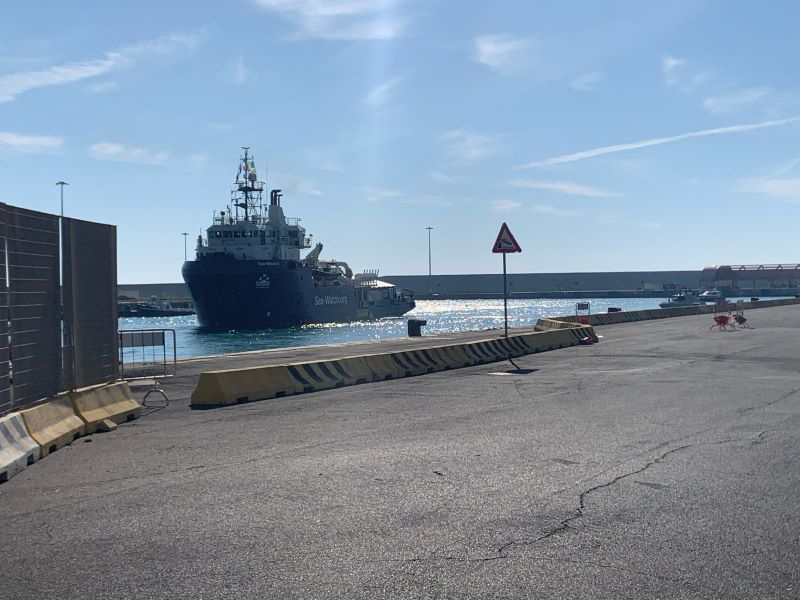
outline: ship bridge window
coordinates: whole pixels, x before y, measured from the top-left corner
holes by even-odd
[[[237,238],[241,237],[242,233],[240,230],[235,230],[234,233],[234,237]]]
[[[222,238],[222,232],[218,231],[217,231],[215,232],[214,233],[214,237],[217,238]]]
[[[227,238],[231,238],[232,237],[232,233],[230,231],[227,231],[223,232],[223,237]]]
[[[293,238],[297,238],[298,234],[297,230],[289,230],[288,235],[289,233],[289,237]]]

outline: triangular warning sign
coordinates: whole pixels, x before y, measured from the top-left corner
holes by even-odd
[[[494,253],[512,253],[521,252],[522,250],[520,246],[509,229],[506,223],[504,222],[501,227],[496,240],[491,251]]]

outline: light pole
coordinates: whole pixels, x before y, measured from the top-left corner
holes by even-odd
[[[187,238],[189,234],[185,232],[181,233],[181,234],[184,238],[184,262],[188,261],[187,260]]]
[[[432,274],[431,265],[431,231],[435,228],[431,227],[426,227],[426,228],[428,232],[428,242],[429,274],[429,278]]]
[[[64,181],[60,181],[55,184],[56,185],[60,186],[60,194],[61,208],[60,215],[63,219],[64,214],[63,195],[63,190],[65,185],[69,185],[70,184]]]
[[[55,184],[60,187],[60,217],[58,222],[59,226],[59,320],[61,355],[61,364],[59,381],[61,389],[73,389],[74,377],[75,377],[74,348],[72,348],[70,369],[70,373],[67,372],[68,356],[66,349],[67,343],[67,332],[65,328],[64,311],[64,276],[63,269],[64,225],[63,221],[64,211],[63,194],[64,186],[69,184],[64,181],[60,181]]]

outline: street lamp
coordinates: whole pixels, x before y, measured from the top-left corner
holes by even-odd
[[[184,238],[184,260],[186,263],[187,259],[187,238],[189,234],[185,232],[181,233],[181,234]]]
[[[55,184],[56,185],[60,186],[60,194],[61,208],[60,215],[63,219],[64,214],[63,195],[63,190],[65,185],[69,185],[70,184],[64,181],[60,181]]]
[[[428,242],[429,274],[429,278],[432,274],[431,265],[431,231],[435,228],[431,227],[426,227],[426,228],[428,232]]]

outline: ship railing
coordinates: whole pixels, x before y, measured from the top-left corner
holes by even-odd
[[[800,264],[793,264],[771,264],[749,265],[730,265],[730,268],[735,271],[752,271],[775,270],[800,270]]]
[[[119,330],[119,355],[120,375],[121,379],[154,379],[172,377],[176,374],[177,363],[176,334],[174,329],[163,328],[159,329],[141,329]]]
[[[298,226],[300,223],[301,219],[299,218],[286,218],[286,221],[287,225],[292,226]]]

